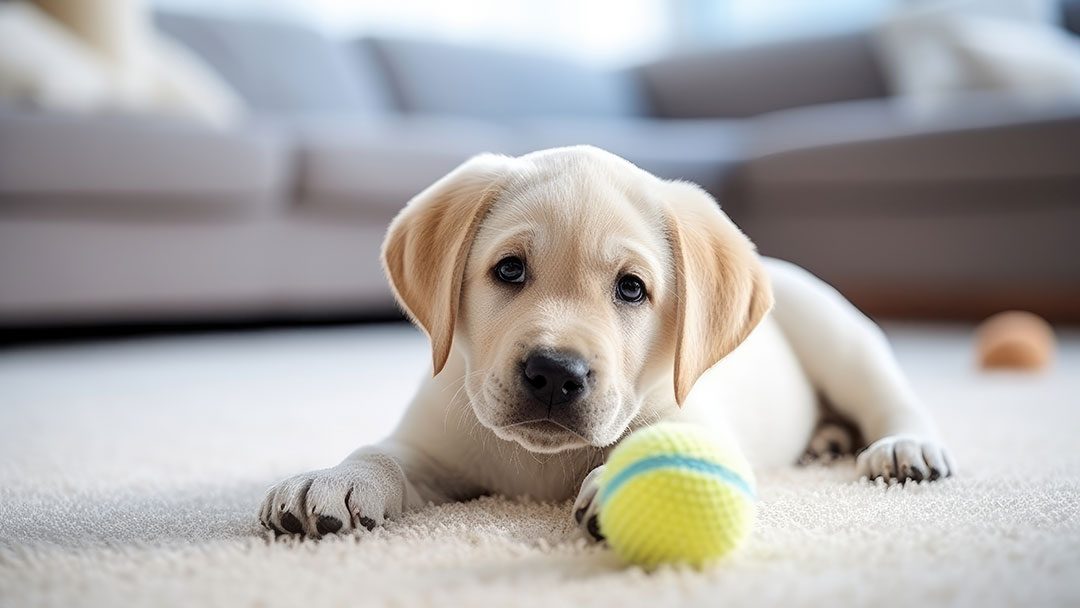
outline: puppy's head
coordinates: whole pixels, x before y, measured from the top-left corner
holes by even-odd
[[[479,421],[501,437],[537,452],[554,452],[586,446],[607,446],[620,438],[648,398],[682,402],[698,377],[745,338],[772,305],[771,291],[752,245],[719,209],[711,197],[692,184],[662,180],[613,155],[588,146],[543,151],[517,158],[483,155],[470,160],[414,198],[391,225],[383,250],[383,263],[400,304],[431,339],[435,374],[440,373],[453,347],[465,358],[464,388]]]

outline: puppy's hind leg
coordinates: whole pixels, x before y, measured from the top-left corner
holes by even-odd
[[[824,411],[804,454],[799,460],[799,464],[822,463],[827,464],[839,459],[854,455],[856,450],[863,445],[859,431],[849,422],[828,411]]]
[[[853,422],[869,445],[858,457],[857,464],[860,473],[870,478],[922,480],[948,476],[956,472],[950,457],[941,445],[936,428],[901,370],[881,329],[827,284],[798,266],[778,260],[766,259],[766,266],[772,280],[776,302],[773,314],[811,381],[837,413]]]

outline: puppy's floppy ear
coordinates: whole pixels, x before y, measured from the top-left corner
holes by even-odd
[[[492,203],[500,193],[513,158],[484,154],[470,159],[413,198],[391,223],[382,250],[382,262],[395,296],[408,315],[428,336],[432,345],[433,370],[436,375],[442,370],[450,353],[458,310],[465,264],[476,229]]]
[[[771,285],[753,244],[720,210],[713,198],[696,185],[684,182],[665,182],[669,212],[668,225],[673,250],[676,275],[676,336],[674,378],[676,402],[681,405],[696,381],[702,374],[739,345],[758,324],[773,305]]]

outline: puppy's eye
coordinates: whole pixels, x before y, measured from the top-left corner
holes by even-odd
[[[645,300],[647,293],[644,284],[641,279],[636,276],[628,274],[619,278],[616,285],[616,296],[621,300],[628,303],[637,304]]]
[[[519,258],[515,256],[511,256],[501,259],[493,270],[495,277],[502,282],[514,284],[519,284],[524,282],[525,278],[525,263]]]

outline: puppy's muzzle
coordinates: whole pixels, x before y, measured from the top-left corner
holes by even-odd
[[[589,394],[592,375],[588,362],[581,356],[573,352],[543,349],[534,351],[528,355],[522,367],[522,380],[524,391],[531,396],[535,403],[546,408],[550,414],[554,407],[572,404],[585,398]]]

